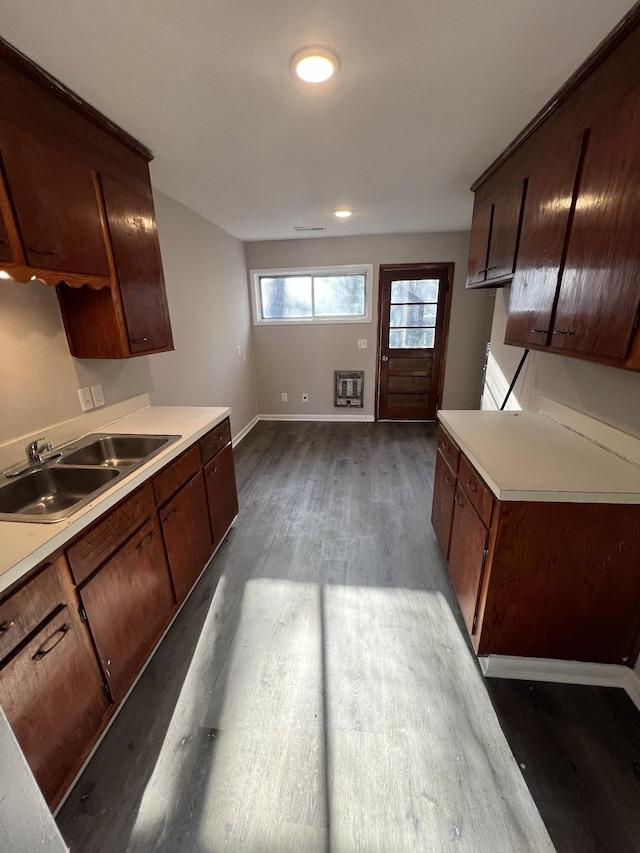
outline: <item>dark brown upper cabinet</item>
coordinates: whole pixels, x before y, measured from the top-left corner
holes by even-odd
[[[71,355],[80,358],[124,358],[172,349],[173,345],[153,205],[148,163],[153,157],[148,150],[0,38],[0,89],[2,93],[2,116],[0,122],[0,263],[14,279],[25,282],[35,278],[56,287]]]
[[[151,196],[142,195],[108,175],[103,174],[100,179],[104,198],[107,220],[115,267],[126,321],[128,342],[132,353],[172,349],[173,345],[153,202]]]
[[[493,287],[509,282],[513,274],[516,257],[525,186],[525,182],[521,175],[501,175],[485,187],[476,196],[471,227],[467,287]]]
[[[550,336],[553,312],[570,215],[574,202],[574,194],[583,140],[582,135],[570,141],[562,150],[551,152],[554,156],[541,158],[529,175],[518,253],[518,259],[511,289],[505,341],[517,345],[547,345]]]
[[[640,86],[607,112],[590,128],[573,220],[570,226],[568,244],[551,341],[553,348],[621,361],[627,359],[636,328],[640,294]]]
[[[640,63],[640,4],[636,6],[475,184],[478,211],[515,172],[527,177],[524,209],[518,241],[505,342],[633,370],[640,370],[640,237]],[[472,234],[471,260],[477,264],[477,253]],[[489,228],[489,247],[493,230],[493,220]],[[487,253],[487,271],[493,262]]]
[[[34,268],[103,276],[108,276],[109,270],[93,171],[80,160],[72,158],[38,138],[4,122],[0,122],[0,152],[27,266]]]

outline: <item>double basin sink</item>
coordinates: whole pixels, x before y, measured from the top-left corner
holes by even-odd
[[[132,472],[181,437],[176,435],[141,435],[94,433],[59,449],[54,457],[15,473],[0,477],[0,520],[35,522],[54,522],[64,519],[76,512],[114,484],[119,478]]]

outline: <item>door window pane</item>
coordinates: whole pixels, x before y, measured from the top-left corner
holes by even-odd
[[[426,279],[424,280],[411,280],[393,281],[391,284],[391,303],[403,303],[438,302],[439,279]]]
[[[394,329],[389,331],[389,349],[414,349],[433,348],[435,339],[435,328],[405,328],[403,329]]]
[[[291,318],[303,318],[312,317],[312,281],[310,276],[290,277],[274,278],[260,277],[260,289],[262,312],[262,319]]]
[[[392,305],[390,312],[390,327],[418,326],[435,326],[436,322],[437,304],[407,304],[405,305]]]
[[[314,277],[313,283],[314,289],[314,307],[316,316],[363,316],[365,312],[365,275],[348,275],[346,276],[330,276]]]

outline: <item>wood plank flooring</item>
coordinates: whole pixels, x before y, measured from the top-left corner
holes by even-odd
[[[259,423],[235,453],[241,514],[60,812],[56,820],[73,853],[123,853],[127,851],[284,853],[295,851],[402,853],[409,851],[488,853],[551,851],[553,847],[500,728],[467,638],[429,521],[435,447],[435,426],[416,424]]]
[[[499,718],[515,756],[549,831],[558,853],[637,853],[640,847],[640,713],[623,690],[575,685],[488,679],[487,685]]]

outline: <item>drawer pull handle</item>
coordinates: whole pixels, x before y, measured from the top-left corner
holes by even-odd
[[[45,256],[56,256],[58,253],[54,250],[47,248],[43,248],[32,246],[28,246],[27,248],[29,252],[40,255]]]
[[[447,441],[443,441],[442,444],[443,451],[444,450],[448,452],[450,450],[450,446]]]
[[[540,334],[548,334],[549,329],[540,329],[535,328],[531,329],[532,334],[533,333]]]
[[[454,498],[456,503],[461,507],[464,507],[464,503],[460,497],[456,494]]]
[[[564,330],[554,330],[553,333],[555,335],[572,336],[576,333],[574,331]]]
[[[137,337],[139,338],[135,338],[131,339],[131,343],[134,344],[144,343],[148,342],[148,338],[146,337]]]
[[[217,473],[218,470],[217,467],[214,467],[208,471],[207,476],[212,476]]]
[[[136,547],[138,551],[142,551],[152,540],[154,537],[154,531],[152,531],[144,537],[138,544]]]
[[[445,482],[448,486],[453,487],[455,484],[454,479],[453,481],[450,477],[446,477],[445,480]]]
[[[167,522],[179,512],[179,507],[175,507],[163,518],[163,522],[166,523]]]
[[[64,638],[70,629],[70,623],[65,623],[58,629],[47,639],[31,658],[35,661],[39,661],[52,651]],[[59,635],[55,641],[51,642],[57,635]]]
[[[15,621],[5,621],[0,624],[0,638],[11,629],[15,625]]]
[[[467,480],[466,485],[470,492],[476,492],[477,490],[476,485],[472,482],[474,481]]]
[[[493,266],[489,266],[486,268],[486,272],[492,271],[498,269],[498,265],[491,265]]]

